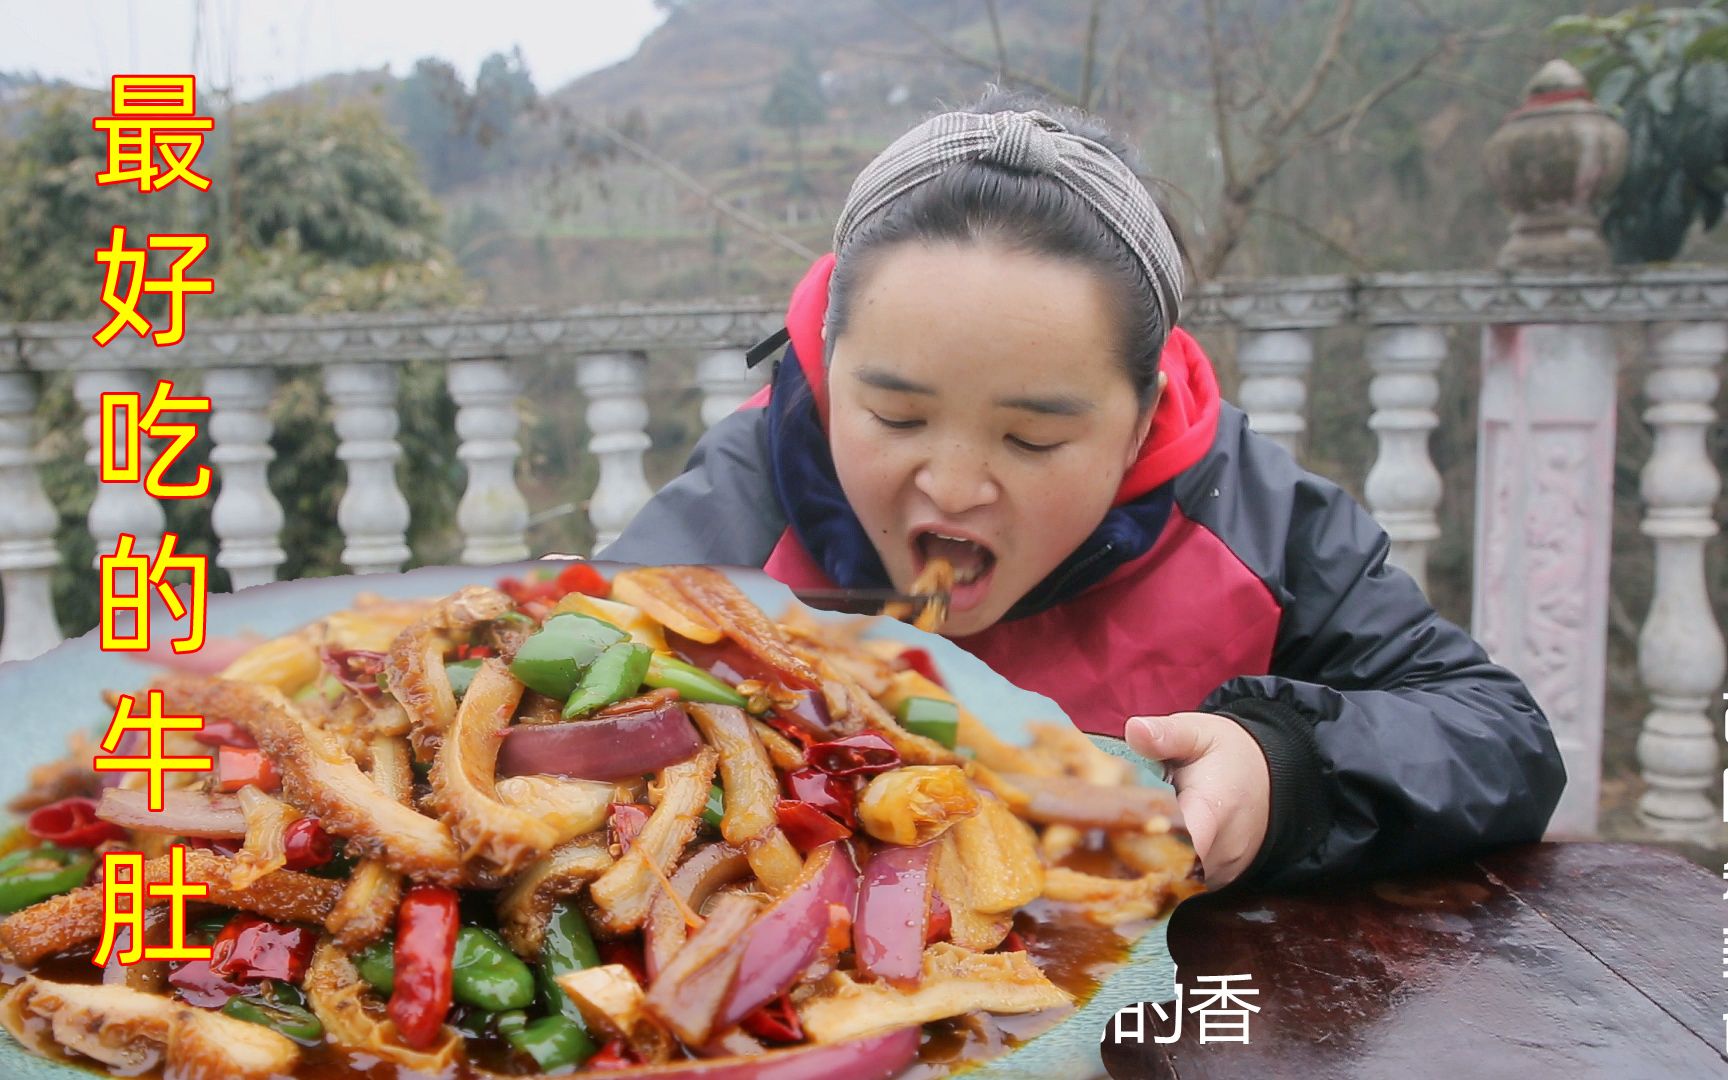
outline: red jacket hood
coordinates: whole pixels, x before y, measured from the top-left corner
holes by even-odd
[[[1212,365],[1193,338],[1181,328],[1173,329],[1161,355],[1161,370],[1169,379],[1154,413],[1152,427],[1136,461],[1122,482],[1114,501],[1119,506],[1149,492],[1199,461],[1210,447],[1216,431],[1221,397]],[[822,332],[835,256],[828,253],[817,260],[793,291],[785,320],[791,343],[811,389],[824,427],[829,416]]]

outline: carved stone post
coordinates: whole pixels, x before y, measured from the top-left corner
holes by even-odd
[[[1600,784],[1617,359],[1610,332],[1602,326],[1494,325],[1485,329],[1479,414],[1474,630],[1493,658],[1522,676],[1547,714],[1565,760],[1569,782],[1549,829],[1556,835],[1590,835],[1596,828]],[[1499,258],[1504,269],[1600,267],[1608,258],[1590,207],[1617,182],[1624,157],[1624,132],[1591,101],[1576,70],[1558,60],[1543,68],[1529,86],[1527,103],[1513,113],[1485,149],[1486,168],[1503,204],[1515,212],[1512,236]]]
[[[743,350],[723,350],[707,354],[698,362],[696,376],[702,395],[701,418],[705,428],[710,428],[737,409],[765,383],[769,366],[766,362],[753,369],[746,366]]]
[[[36,656],[57,644],[62,638],[53,607],[51,578],[59,559],[54,540],[58,517],[41,486],[34,436],[34,409],[38,398],[33,375],[25,373],[0,373],[0,579],[4,588],[5,628],[0,643],[0,661],[23,660]]]
[[[599,461],[599,481],[589,503],[589,512],[596,531],[595,550],[610,544],[651,495],[643,467],[643,455],[651,443],[645,430],[649,415],[644,396],[648,358],[638,353],[584,355],[578,361],[577,383],[588,399],[586,418],[592,435],[589,448]]]
[[[397,572],[411,555],[405,539],[411,511],[396,481],[395,467],[402,450],[396,438],[399,426],[397,407],[398,370],[388,363],[347,363],[328,366],[324,372],[325,389],[332,403],[334,424],[340,440],[337,456],[347,467],[347,485],[338,507],[338,520],[347,541],[341,558],[356,573]]]
[[[1238,396],[1254,430],[1273,439],[1298,457],[1306,426],[1305,415],[1308,375],[1314,356],[1312,332],[1306,329],[1245,329],[1241,332],[1237,357],[1241,380]]]
[[[121,532],[135,535],[134,553],[152,556],[159,550],[165,520],[161,505],[146,491],[142,479],[134,483],[100,483],[101,423],[100,397],[104,392],[132,392],[140,394],[140,416],[149,403],[156,381],[133,371],[93,371],[80,374],[74,379],[74,396],[86,414],[82,428],[87,443],[86,464],[98,475],[98,484],[86,521],[95,542],[98,560],[103,553],[112,553]],[[147,474],[161,447],[153,439],[140,438],[140,478]],[[120,421],[116,418],[115,446],[125,445],[124,433],[119,431]]]
[[[456,514],[465,540],[461,558],[465,564],[486,565],[528,558],[528,548],[524,536],[528,520],[527,502],[515,482],[514,465],[519,453],[517,404],[518,382],[508,362],[500,360],[473,360],[451,362],[447,377],[449,391],[458,408],[456,425],[461,444],[458,455],[467,465],[468,481]]]
[[[1726,709],[1719,694],[1725,673],[1725,642],[1711,607],[1705,572],[1705,545],[1717,531],[1713,506],[1721,490],[1721,475],[1706,449],[1706,433],[1716,418],[1712,407],[1719,383],[1716,367],[1728,351],[1728,322],[1659,325],[1653,328],[1654,358],[1645,386],[1650,406],[1644,415],[1656,432],[1653,451],[1641,474],[1641,488],[1647,511],[1641,530],[1654,541],[1656,560],[1652,603],[1638,639],[1639,673],[1652,702],[1636,747],[1647,788],[1638,806],[1640,820],[1664,836],[1707,842],[1720,833],[1719,818],[1707,792],[1715,785],[1721,735],[1711,718]]]
[[[1370,508],[1392,541],[1388,561],[1408,572],[1425,591],[1428,545],[1441,535],[1436,513],[1442,494],[1442,481],[1429,453],[1429,434],[1439,423],[1434,407],[1439,397],[1438,371],[1446,356],[1445,330],[1431,326],[1380,327],[1370,332],[1365,351],[1374,374],[1369,391],[1374,410],[1369,425],[1378,434],[1378,454],[1366,477],[1364,493]]]
[[[211,400],[210,432],[214,445],[209,458],[217,466],[220,482],[212,512],[212,525],[222,544],[215,563],[227,571],[234,590],[272,581],[286,556],[278,541],[285,514],[268,485],[268,466],[275,456],[270,444],[272,425],[268,412],[276,378],[269,368],[224,368],[210,370],[204,377],[204,392]]]

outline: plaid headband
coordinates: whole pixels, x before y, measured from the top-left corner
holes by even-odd
[[[1040,111],[983,113],[951,112],[933,117],[896,140],[858,175],[836,224],[834,247],[837,254],[865,220],[905,193],[962,161],[981,160],[1014,170],[1051,176],[1081,197],[1127,245],[1152,282],[1163,326],[1168,331],[1178,320],[1183,287],[1180,257],[1170,227],[1145,187],[1120,158],[1096,141],[1069,132],[1058,122]]]

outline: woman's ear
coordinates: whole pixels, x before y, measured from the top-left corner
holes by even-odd
[[[1139,418],[1134,438],[1124,468],[1130,470],[1139,457],[1145,442],[1149,436],[1151,424],[1168,382],[1167,373],[1160,371],[1157,377],[1155,389],[1151,399]]]

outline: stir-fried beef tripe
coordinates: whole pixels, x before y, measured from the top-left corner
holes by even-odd
[[[511,715],[522,697],[523,687],[499,660],[485,660],[474,675],[459,706],[455,720],[442,741],[431,771],[432,801],[449,825],[465,859],[475,860],[490,873],[504,878],[548,852],[558,838],[553,824],[499,800],[494,785],[496,757]]]
[[[914,581],[911,591],[914,595],[928,598],[924,607],[914,618],[914,625],[919,629],[938,634],[946,621],[951,597],[956,579],[956,571],[948,556],[937,555],[931,557]]]
[[[185,880],[207,882],[209,903],[257,913],[271,919],[289,922],[321,923],[333,907],[342,888],[341,883],[289,870],[274,871],[239,889],[228,885],[237,865],[233,859],[206,851],[190,850],[185,853]],[[45,957],[96,941],[103,931],[103,885],[95,883],[49,899],[0,921],[0,949],[10,961],[29,967]],[[145,863],[145,881],[165,881],[170,873],[170,857],[161,856]],[[152,907],[164,901],[151,900]]]
[[[24,1047],[48,1056],[54,1048],[71,1051],[114,1068],[120,1075],[134,1075],[163,1062],[170,1075],[205,1080],[265,1080],[291,1071],[300,1055],[294,1042],[269,1029],[121,986],[94,986],[51,982],[31,975],[12,988],[0,1004],[0,1022]]]
[[[512,609],[509,597],[495,590],[468,586],[441,603],[400,634],[392,644],[384,671],[389,692],[405,709],[412,726],[412,738],[418,760],[429,760],[456,716],[456,700],[444,668],[444,655],[454,641],[464,639],[480,624],[500,617]]]
[[[284,790],[290,801],[318,819],[329,834],[346,838],[351,848],[413,878],[452,886],[462,884],[468,875],[456,843],[444,822],[424,815],[389,796],[364,773],[332,734],[314,726],[290,701],[272,688],[214,681],[199,688],[176,682],[167,700],[200,716],[230,718],[247,730],[282,772]]]
[[[413,601],[366,600],[249,651],[217,677],[162,676],[169,711],[206,717],[205,731],[175,737],[170,750],[215,749],[216,773],[176,776],[159,813],[132,782],[106,786],[89,767],[88,739],[13,802],[37,813],[0,845],[0,1023],[28,1050],[164,1080],[328,1076],[347,1069],[447,1076],[598,1075],[894,1075],[924,1051],[926,1073],[962,1068],[1062,1019],[1124,955],[1130,936],[1202,886],[1171,795],[1134,784],[1135,771],[1066,725],[1033,725],[1033,747],[1009,745],[947,689],[929,654],[802,611],[774,622],[721,573],[703,567],[634,568],[607,578],[580,561],[541,578]],[[143,850],[147,881],[169,877],[169,845],[184,844],[185,876],[210,890],[179,913],[189,943],[211,945],[209,960],[118,963],[128,930],[102,969],[88,962],[103,932],[102,850]],[[992,553],[965,538],[921,537],[928,614],[991,566]],[[167,945],[175,922],[164,900],[146,901],[144,944]],[[998,1026],[997,1014],[1037,1014]]]

